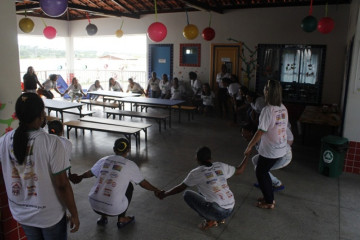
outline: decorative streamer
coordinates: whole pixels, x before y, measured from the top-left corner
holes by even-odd
[[[157,4],[156,0],[154,0],[155,10],[155,22],[158,22],[157,9]]]

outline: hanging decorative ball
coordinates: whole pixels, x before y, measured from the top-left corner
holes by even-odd
[[[191,40],[196,38],[198,35],[198,30],[197,26],[196,26],[192,24],[188,24],[188,25],[184,27],[183,32],[183,36],[187,39]]]
[[[215,36],[215,32],[213,28],[209,27],[205,28],[202,32],[202,36],[204,40],[209,41],[213,40]]]
[[[55,28],[51,26],[48,26],[44,28],[43,33],[46,38],[51,39],[55,38],[57,33],[57,32]]]
[[[155,42],[159,42],[163,40],[164,40],[167,35],[167,29],[165,25],[163,23],[159,22],[154,22],[148,27],[147,34],[150,40],[154,41]]]
[[[117,36],[115,37],[121,38],[123,36],[123,32],[120,28],[119,30],[117,30],[115,34]]]
[[[19,28],[25,33],[29,33],[33,31],[34,26],[34,22],[29,18],[25,17],[26,18],[22,18],[19,22]]]
[[[317,26],[318,23],[316,18],[310,15],[306,17],[302,20],[301,24],[301,28],[306,32],[312,32],[316,30]]]
[[[94,24],[89,23],[86,28],[87,34],[90,36],[92,36],[96,34],[98,30],[97,26]]]
[[[334,26],[334,20],[332,18],[328,17],[323,17],[325,18],[320,19],[317,26],[318,31],[323,34],[327,34],[331,32],[333,30]]]
[[[62,15],[66,12],[68,5],[68,0],[40,0],[40,6],[43,12],[49,16],[52,17],[58,17]]]

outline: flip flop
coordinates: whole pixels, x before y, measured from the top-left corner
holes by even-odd
[[[206,230],[210,228],[217,227],[218,225],[217,221],[210,220],[206,221],[208,220],[205,220],[200,224],[197,226],[202,230]]]
[[[101,226],[105,226],[108,222],[108,220],[109,219],[105,218],[100,217],[97,221],[97,224]]]
[[[117,225],[118,229],[124,228],[126,226],[131,223],[135,221],[135,217],[133,216],[128,218],[130,218],[130,220],[126,222],[117,222]]]

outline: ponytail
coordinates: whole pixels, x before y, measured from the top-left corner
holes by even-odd
[[[34,93],[24,93],[17,99],[15,107],[16,116],[18,117],[19,121],[19,127],[15,131],[13,141],[13,146],[14,154],[18,162],[21,166],[24,163],[27,152],[28,142],[29,141],[28,136],[28,125],[37,119],[41,117],[44,110],[44,103],[38,95]]]

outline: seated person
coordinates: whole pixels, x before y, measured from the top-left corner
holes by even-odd
[[[171,88],[171,100],[183,100],[185,95],[185,91],[183,87],[180,84],[179,86],[179,82],[178,78],[175,77],[173,80],[173,84]]]
[[[141,94],[145,94],[145,92],[143,88],[141,87],[139,83],[134,82],[133,78],[129,78],[128,81],[129,82],[128,87],[126,92],[137,93],[143,95]]]
[[[126,216],[126,213],[132,198],[134,188],[132,182],[138,184],[143,188],[157,194],[161,193],[158,189],[145,180],[136,164],[132,161],[126,158],[131,149],[128,140],[124,138],[120,138],[115,141],[113,148],[115,155],[106,156],[97,161],[91,169],[80,175],[72,173],[69,177],[70,181],[76,184],[81,182],[81,179],[94,177],[98,178],[89,193],[89,201],[92,208],[95,212],[101,216],[96,223],[103,226],[108,223],[108,216],[118,216],[117,227],[122,228],[135,220],[135,216]],[[109,189],[110,183],[111,185],[111,189]]]
[[[43,89],[38,89],[37,92],[39,95],[43,95],[44,96],[48,99],[53,99],[54,97],[53,93],[50,91],[53,89],[59,94],[62,96],[61,92],[57,89],[57,85],[56,82],[58,78],[59,77],[55,74],[50,74],[49,79],[44,82],[43,85]]]
[[[119,82],[118,82],[113,78],[111,77],[109,80],[109,91],[118,91],[123,92],[123,90]]]
[[[216,227],[220,223],[225,223],[225,219],[229,217],[232,213],[235,202],[234,196],[226,180],[234,175],[240,175],[245,169],[248,159],[249,158],[244,158],[243,162],[236,168],[227,164],[220,162],[212,162],[211,151],[209,148],[204,146],[198,149],[196,155],[196,160],[199,166],[189,172],[189,173],[182,183],[167,191],[161,191],[158,197],[162,199],[167,197],[184,191],[188,187],[196,186],[199,192],[200,193],[190,190],[186,190],[183,195],[186,203],[201,216],[205,219],[199,226],[200,229],[205,230],[209,228]]]
[[[161,91],[161,93],[160,97],[163,99],[170,99],[171,95],[171,85],[169,80],[167,74],[163,74],[162,77],[162,79],[159,84],[159,87]]]
[[[76,77],[75,76],[72,80],[72,83],[63,94],[60,95],[63,96],[68,93],[71,98],[71,102],[72,101],[75,99],[79,102],[82,97],[87,95],[83,92],[83,91],[81,86]]]
[[[98,80],[96,80],[95,83],[90,86],[88,90],[88,95],[90,91],[91,92],[100,90],[103,90],[103,88],[100,84],[100,81]],[[96,95],[91,95],[90,93],[90,99],[92,100],[96,100],[100,97]]]
[[[211,91],[210,86],[208,83],[204,83],[202,87],[201,97],[202,101],[202,105],[200,105],[199,110],[200,113],[204,113],[207,115],[212,114],[212,113],[214,109],[214,103],[215,95],[213,91]]]
[[[262,110],[266,105],[265,100],[266,99],[262,96],[259,96],[257,93],[249,91],[246,96],[247,102],[250,104],[251,108],[248,113],[250,120],[254,125],[258,125],[259,121],[259,117]]]

